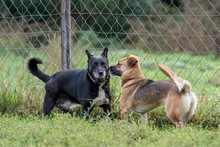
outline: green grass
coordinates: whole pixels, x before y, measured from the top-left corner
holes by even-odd
[[[96,121],[91,120],[87,121],[77,117],[73,117],[67,114],[59,115],[55,114],[50,118],[44,118],[34,117],[30,116],[25,118],[17,116],[10,116],[6,115],[0,116],[1,125],[0,130],[0,145],[3,146],[73,146],[147,146],[151,147],[160,146],[204,146],[208,147],[219,146],[220,144],[219,140],[220,130],[208,130],[204,129],[199,126],[191,126],[190,128],[178,129],[173,128],[175,127],[158,128],[145,123],[146,122],[140,122],[130,121],[132,122],[121,121],[117,119],[112,120],[108,118],[103,118]]]
[[[197,56],[187,53],[163,54],[152,54],[143,52],[139,50],[120,51],[110,49],[109,54],[110,65],[116,64],[121,58],[130,54],[134,54],[140,57],[140,61],[145,77],[156,80],[168,78],[158,70],[154,63],[156,61],[164,63],[172,69],[172,70],[183,78],[189,80],[193,86],[193,91],[197,94],[198,104],[196,112],[191,121],[188,128],[182,129],[176,129],[167,117],[163,107],[157,108],[149,113],[149,123],[142,122],[137,114],[131,112],[129,121],[121,121],[118,116],[119,106],[119,98],[121,88],[119,84],[120,78],[111,76],[111,86],[113,98],[112,105],[115,112],[111,118],[103,116],[100,108],[97,108],[93,111],[91,120],[87,121],[76,116],[71,116],[68,114],[59,114],[55,109],[50,118],[42,118],[42,105],[44,94],[44,83],[33,76],[27,71],[27,62],[30,57],[37,56],[44,60],[44,64],[38,67],[47,73],[51,74],[59,70],[60,66],[59,62],[47,55],[45,51],[32,50],[28,51],[29,56],[25,58],[16,54],[6,51],[1,51],[0,62],[0,80],[1,84],[0,95],[0,120],[1,124],[0,131],[0,145],[3,146],[92,146],[219,146],[220,144],[218,137],[220,134],[219,128],[220,118],[220,87],[220,74],[219,67],[220,59],[214,59],[211,55]],[[72,60],[75,68],[86,68],[87,59],[84,51],[77,51],[77,54],[74,54]]]

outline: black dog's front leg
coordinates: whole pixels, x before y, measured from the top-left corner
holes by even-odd
[[[104,105],[100,105],[100,106],[106,114],[111,113],[111,105],[109,104],[102,104]]]
[[[83,117],[84,118],[85,117],[88,121],[89,117],[89,116],[92,110],[93,110],[93,106],[91,106],[91,104],[87,102],[86,102],[82,104],[82,112],[81,117]]]

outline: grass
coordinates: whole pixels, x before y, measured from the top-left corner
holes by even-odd
[[[55,60],[54,56],[47,55],[44,50],[32,50],[28,51],[29,56],[25,58],[7,51],[2,51],[0,58],[0,77],[4,77],[0,79],[2,87],[0,90],[0,120],[1,124],[0,131],[0,145],[3,146],[93,146],[219,146],[220,144],[218,137],[220,134],[219,128],[220,116],[219,96],[220,90],[219,86],[220,82],[219,76],[220,74],[219,67],[220,59],[214,59],[211,55],[197,56],[187,53],[159,54],[147,53],[135,50],[122,51],[110,49],[109,54],[110,65],[114,64],[123,57],[132,54],[139,56],[144,75],[148,78],[156,80],[168,78],[162,74],[154,64],[157,61],[164,63],[183,78],[187,79],[193,84],[193,90],[196,94],[198,99],[198,107],[195,114],[190,123],[190,127],[183,129],[175,129],[175,127],[166,116],[163,106],[149,113],[149,123],[141,122],[137,114],[131,112],[129,121],[122,121],[118,118],[120,87],[118,77],[111,77],[111,85],[113,97],[112,105],[115,112],[111,118],[102,115],[102,111],[98,108],[93,111],[91,120],[87,121],[76,116],[73,117],[68,114],[61,114],[54,110],[50,118],[46,118],[42,117],[42,105],[44,93],[44,84],[28,72],[26,64],[29,58],[36,56],[42,58],[44,63],[38,67],[45,72],[51,74],[59,70],[60,66],[59,62]],[[73,54],[73,63],[76,68],[86,68],[86,57],[84,51],[77,51],[77,55]]]
[[[31,116],[25,118],[17,116],[12,116],[4,115],[0,116],[1,126],[5,126],[0,128],[0,145],[3,146],[77,146],[146,146],[165,146],[204,146],[211,147],[220,145],[218,136],[220,135],[220,130],[212,130],[212,131],[204,129],[199,126],[191,126],[190,128],[178,129],[173,128],[175,127],[158,128],[154,126],[149,125],[143,122],[139,122],[131,121],[132,122],[121,121],[117,119],[112,120],[107,117],[96,121],[91,120],[87,121],[77,117],[73,117],[67,114],[59,115],[55,113],[52,118],[42,118]]]

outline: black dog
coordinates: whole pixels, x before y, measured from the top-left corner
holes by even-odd
[[[37,77],[45,83],[45,88],[46,92],[43,105],[43,111],[44,115],[49,115],[54,107],[55,105],[63,110],[68,111],[74,111],[74,109],[82,106],[82,116],[88,117],[92,110],[94,106],[101,106],[106,113],[111,111],[111,98],[109,86],[109,77],[110,79],[108,60],[107,56],[108,48],[105,48],[102,54],[98,56],[94,56],[90,54],[88,50],[85,51],[88,57],[88,68],[86,69],[72,70],[68,70],[60,71],[50,76],[46,74],[39,70],[37,64],[42,64],[42,60],[35,58],[30,59],[28,63],[28,68],[33,75]]]

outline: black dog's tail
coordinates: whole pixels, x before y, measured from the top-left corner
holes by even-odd
[[[38,64],[42,64],[42,60],[38,58],[31,58],[28,62],[28,68],[31,73],[35,76],[37,77],[45,83],[48,82],[48,81],[50,77],[50,76],[46,74],[39,70],[38,66],[36,65]]]

